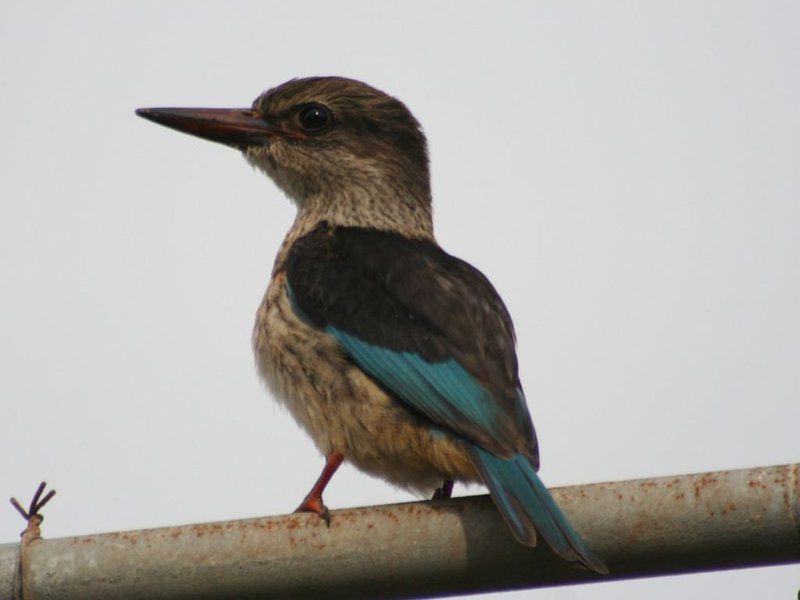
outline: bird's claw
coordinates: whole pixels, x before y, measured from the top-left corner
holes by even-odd
[[[306,497],[294,512],[296,513],[309,512],[316,514],[325,521],[327,527],[330,527],[331,519],[329,510],[323,503],[321,496],[315,497]]]
[[[451,498],[453,489],[453,480],[445,480],[440,488],[436,488],[431,499],[433,501],[443,500]]]

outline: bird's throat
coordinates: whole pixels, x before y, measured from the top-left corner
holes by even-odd
[[[372,190],[368,192],[356,189],[351,192],[326,195],[322,194],[308,197],[298,203],[298,213],[295,225],[308,232],[321,222],[336,226],[357,227],[397,233],[409,238],[434,240],[431,204],[429,197],[416,197],[408,193],[396,193],[392,190]]]

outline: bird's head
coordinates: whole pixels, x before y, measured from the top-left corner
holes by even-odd
[[[337,224],[361,226],[396,231],[415,237],[432,237],[430,188],[426,139],[418,122],[402,102],[362,82],[339,77],[314,77],[292,80],[263,93],[247,109],[150,108],[137,110],[138,115],[166,126],[241,150],[249,162],[267,174],[298,206],[301,212],[311,219],[324,220]]]

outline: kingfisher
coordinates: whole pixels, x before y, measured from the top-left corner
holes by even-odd
[[[256,315],[252,340],[257,368],[272,393],[309,435],[327,460],[320,476],[297,510],[330,519],[321,494],[343,461],[402,488],[439,499],[450,498],[454,481],[484,483],[517,541],[533,547],[540,536],[559,557],[604,575],[609,570],[575,531],[538,476],[540,450],[519,376],[512,319],[496,290],[479,270],[442,250],[434,236],[427,142],[419,122],[401,101],[361,81],[340,77],[310,77],[290,80],[261,94],[248,109],[142,108],[135,113],[156,123],[240,150],[249,163],[266,174],[297,205],[296,217],[278,252],[267,289]]]

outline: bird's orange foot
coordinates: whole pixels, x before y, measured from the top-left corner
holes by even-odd
[[[302,512],[310,512],[315,513],[320,517],[325,520],[327,526],[330,527],[330,513],[328,509],[324,504],[322,500],[322,493],[333,475],[344,460],[344,455],[336,452],[331,452],[326,457],[326,463],[324,468],[317,481],[296,510],[295,513]]]
[[[315,513],[324,520],[327,526],[330,527],[330,511],[323,503],[321,495],[317,496],[307,496],[294,512],[296,513],[307,512]]]

